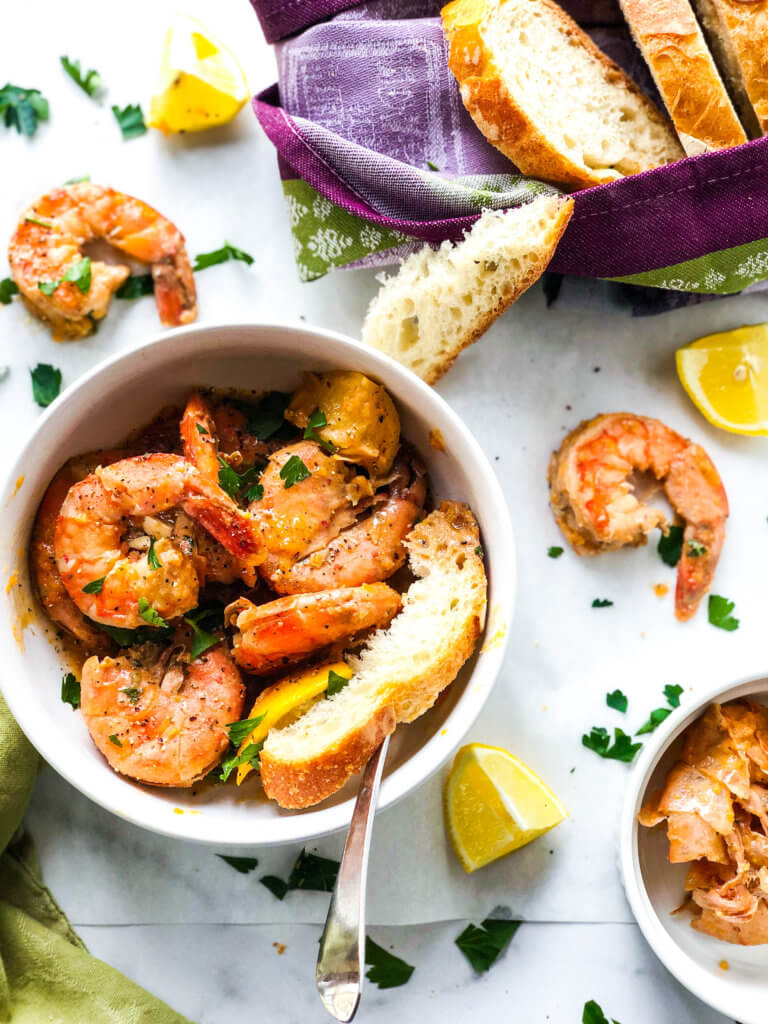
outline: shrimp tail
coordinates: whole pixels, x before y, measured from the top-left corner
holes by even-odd
[[[721,520],[714,524],[689,524],[684,531],[684,544],[678,568],[675,597],[675,615],[679,621],[688,621],[695,613],[702,599],[710,589],[725,538],[725,521]]]
[[[154,285],[156,305],[162,323],[167,326],[178,326],[195,322],[197,315],[197,305],[196,288],[192,269],[186,250],[181,248],[152,265],[152,274]]]

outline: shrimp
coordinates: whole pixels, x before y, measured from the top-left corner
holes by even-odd
[[[172,326],[194,322],[197,315],[195,283],[183,237],[175,225],[143,201],[108,187],[87,183],[80,183],[56,189],[43,196],[23,214],[10,242],[9,259],[14,279],[27,304],[38,317],[50,323],[56,341],[86,337],[107,313],[113,294],[131,273],[129,267],[92,260],[89,273],[76,282],[65,279],[65,274],[83,259],[83,245],[101,238],[130,257],[150,264],[158,312],[163,325]]]
[[[81,685],[81,708],[86,725],[93,741],[115,771],[143,783],[159,786],[188,787],[208,773],[221,759],[229,744],[227,725],[242,716],[245,692],[241,676],[223,643],[208,650],[191,662],[185,650],[173,646],[160,653],[159,645],[145,644],[115,658],[90,657],[83,666]]]
[[[132,629],[145,623],[149,607],[163,619],[172,619],[197,606],[199,579],[192,539],[183,531],[161,530],[157,517],[180,506],[185,513],[208,531],[236,558],[258,560],[260,543],[252,521],[225,493],[205,480],[195,467],[178,455],[155,453],[125,459],[106,467],[100,467],[70,488],[61,508],[55,528],[54,547],[60,576],[73,602],[90,620]],[[130,528],[137,526],[155,541],[129,538]]]
[[[676,514],[685,521],[683,550],[678,566],[675,606],[676,617],[683,622],[691,618],[712,583],[725,536],[725,523],[729,512],[726,494],[717,470],[703,448],[667,427],[658,420],[626,413],[604,414],[581,424],[565,438],[558,451],[553,454],[549,467],[550,502],[558,525],[578,554],[594,554],[627,546],[645,545],[650,530],[658,526],[665,534],[669,528],[664,512],[643,504],[634,493],[632,473],[649,471],[661,484]]]
[[[387,626],[400,609],[402,600],[397,592],[383,583],[285,597],[257,606],[243,597],[225,609],[225,621],[235,626],[233,654],[235,661],[249,672],[260,675],[302,659],[319,650],[341,641],[349,641],[373,627]]]
[[[261,519],[266,553],[258,572],[280,594],[312,592],[382,581],[392,575],[405,561],[406,552],[403,541],[422,509],[426,498],[426,484],[422,467],[401,451],[389,476],[386,489],[371,495],[372,485],[365,476],[349,480],[350,469],[337,457],[324,455],[314,442],[299,442],[273,455],[261,478],[264,498],[250,506],[254,516]],[[286,490],[280,474],[288,459],[297,454],[312,472],[310,476]],[[358,519],[358,514],[372,507],[371,513]]]

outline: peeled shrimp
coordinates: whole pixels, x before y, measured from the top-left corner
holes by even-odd
[[[251,512],[263,523],[266,555],[258,570],[273,589],[282,594],[295,594],[377,582],[389,578],[405,561],[406,553],[403,541],[422,509],[426,496],[426,484],[421,467],[412,465],[402,451],[397,458],[385,489],[372,493],[370,481],[363,476],[349,480],[350,468],[338,458],[324,454],[314,442],[305,441],[283,449],[272,456],[261,478],[264,494],[262,499],[251,506]],[[311,475],[287,490],[279,473],[291,455],[299,455],[311,471]]]
[[[226,725],[241,718],[245,693],[240,673],[232,661],[224,644],[219,644],[192,661],[179,648],[170,648],[158,656],[158,646],[148,644],[115,658],[89,658],[83,667],[81,685],[81,708],[85,722],[93,741],[115,771],[141,782],[159,786],[188,787],[208,773],[221,759],[230,744]]]
[[[183,237],[175,225],[143,201],[107,187],[85,182],[56,189],[42,197],[24,213],[12,237],[9,248],[9,260],[14,279],[27,303],[36,315],[50,323],[56,340],[81,338],[91,333],[106,314],[113,294],[131,273],[128,267],[93,260],[90,265],[91,282],[84,293],[76,282],[62,280],[65,273],[83,258],[83,245],[100,238],[132,258],[150,264],[159,316],[164,325],[173,326],[193,322],[197,315],[195,283]],[[50,296],[40,289],[39,284],[57,284]]]
[[[237,631],[234,636],[233,657],[242,667],[253,674],[263,674],[296,661],[339,641],[347,641],[373,627],[387,626],[401,608],[400,595],[384,583],[285,597],[262,605],[255,605],[243,597],[225,610],[225,620],[233,623]]]
[[[140,613],[149,606],[164,619],[172,619],[197,606],[199,581],[192,539],[179,532],[155,530],[152,536],[161,533],[149,552],[149,539],[139,544],[128,536],[132,526],[147,534],[146,517],[157,523],[157,517],[178,507],[210,533],[232,554],[241,560],[258,559],[259,540],[249,515],[239,509],[225,493],[205,480],[196,468],[180,456],[156,453],[125,459],[95,471],[71,487],[63,503],[56,526],[54,541],[56,559],[63,583],[75,604],[89,619],[119,627],[134,628],[148,621]]]
[[[578,554],[594,554],[628,545],[643,545],[654,526],[666,532],[668,525],[664,512],[643,504],[633,492],[632,473],[649,471],[660,482],[673,509],[685,522],[682,553],[678,567],[675,607],[676,617],[684,622],[692,616],[711,585],[725,536],[725,523],[729,511],[725,490],[713,463],[701,447],[673,431],[658,420],[626,413],[605,414],[583,423],[567,436],[558,451],[553,454],[549,467],[550,501],[557,523]]]

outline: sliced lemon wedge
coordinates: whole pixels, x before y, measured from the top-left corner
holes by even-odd
[[[345,679],[350,679],[353,673],[344,661],[334,661],[292,673],[264,690],[257,698],[248,717],[261,720],[242,742],[237,751],[240,755],[249,744],[256,744],[264,740],[271,729],[277,726],[285,726],[305,712],[314,702],[322,697],[327,689],[331,671]],[[253,769],[251,763],[238,766],[236,780],[238,787]]]
[[[459,749],[447,780],[444,795],[444,812],[446,828],[455,851],[464,869],[469,873],[525,845],[558,825],[567,815],[567,811],[553,793],[535,773],[512,754],[500,748],[474,743]]]
[[[228,122],[234,118],[249,97],[249,89],[243,70],[232,52],[193,18],[180,14],[175,16],[167,34],[162,57],[160,85],[150,104],[149,124],[165,133],[201,131]]]
[[[704,337],[677,351],[676,362],[679,378],[689,396],[710,423],[727,431],[747,435],[768,435],[768,323],[744,327]]]

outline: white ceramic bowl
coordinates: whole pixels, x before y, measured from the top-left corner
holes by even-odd
[[[304,841],[344,827],[350,819],[355,782],[317,808],[301,812],[284,811],[261,795],[258,787],[212,786],[195,798],[186,790],[165,790],[137,785],[113,773],[90,740],[81,717],[60,700],[60,681],[65,666],[49,640],[50,629],[35,601],[28,576],[26,550],[32,520],[49,480],[69,456],[117,443],[133,429],[149,421],[165,404],[182,403],[193,386],[292,390],[298,385],[302,371],[340,368],[362,371],[384,384],[398,404],[404,435],[415,444],[427,465],[435,497],[468,501],[479,520],[490,582],[488,623],[481,648],[435,708],[410,726],[401,726],[393,736],[379,806],[389,806],[419,785],[445,763],[473,723],[488,696],[500,667],[513,608],[515,560],[512,530],[504,499],[491,467],[469,431],[436,392],[394,361],[335,333],[296,326],[233,324],[179,329],[161,334],[142,346],[103,363],[64,392],[42,416],[32,436],[23,447],[3,491],[0,525],[0,565],[18,574],[19,584],[3,591],[6,608],[0,616],[0,650],[3,656],[2,689],[13,714],[37,750],[63,777],[97,803],[136,824],[171,836],[219,844],[248,846]],[[444,454],[429,446],[428,434],[437,427],[446,443]]]
[[[620,836],[620,864],[625,890],[635,918],[648,943],[670,972],[688,989],[709,1005],[742,1024],[765,1024],[768,1014],[768,946],[744,947],[718,940],[695,931],[690,926],[691,916],[686,911],[671,917],[671,912],[683,902],[686,864],[668,864],[668,845],[665,827],[645,828],[638,824],[637,815],[647,795],[662,786],[664,777],[676,759],[681,745],[681,733],[713,702],[722,703],[747,696],[768,705],[768,677],[749,679],[725,686],[718,685],[671,715],[647,743],[631,775],[623,808]]]

